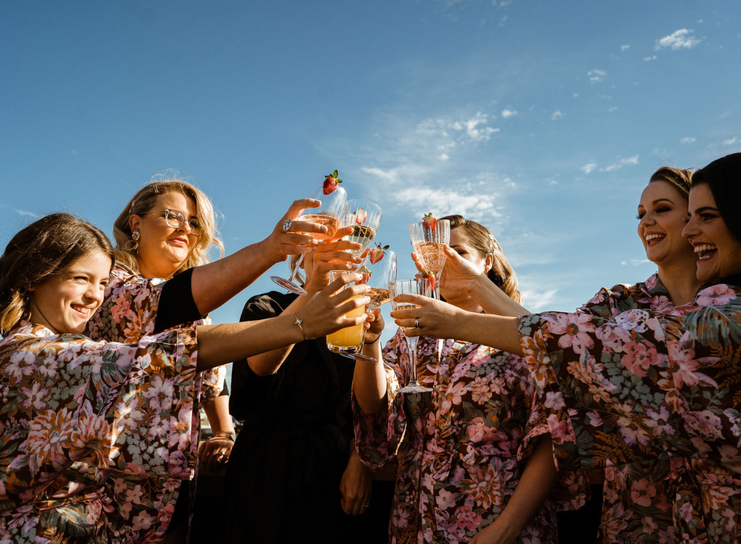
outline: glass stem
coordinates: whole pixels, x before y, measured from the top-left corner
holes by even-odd
[[[302,254],[296,262],[291,272],[291,275],[289,279],[290,282],[295,284],[296,282],[298,271],[302,262],[304,258],[305,254]]]
[[[417,384],[417,357],[416,350],[418,337],[407,337],[407,341],[409,349],[410,357],[410,384]]]

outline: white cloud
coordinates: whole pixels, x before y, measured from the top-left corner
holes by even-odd
[[[558,110],[554,112],[551,117],[552,120],[557,120],[562,118],[563,117],[563,113],[560,111]]]
[[[440,159],[444,161],[450,160],[449,159],[449,155],[445,153],[444,153],[440,155]]]
[[[474,141],[484,141],[489,140],[492,134],[497,132],[501,129],[484,126],[488,123],[488,116],[478,111],[475,116],[467,120],[454,122],[451,126],[451,128],[457,131],[465,130],[465,133]]]
[[[609,107],[608,112],[610,112],[610,113],[618,110],[618,107],[616,106],[614,106],[610,108]]]
[[[594,69],[587,73],[591,83],[602,82],[604,79],[607,73],[605,70]]]
[[[40,217],[39,215],[35,213],[22,210],[16,210],[17,213],[21,216],[26,216],[34,218],[38,218]]]
[[[655,55],[647,57],[646,57],[642,60],[647,61],[657,60],[657,56]]]
[[[621,51],[624,51],[630,48],[630,45],[622,45],[621,47]]]
[[[600,170],[604,172],[608,172],[620,169],[627,165],[637,165],[639,156],[637,155],[630,158],[620,160]]]
[[[537,312],[551,307],[558,291],[557,289],[545,291],[540,291],[532,289],[525,289],[521,289],[522,299],[522,306],[533,312]]]
[[[638,266],[650,263],[652,262],[648,259],[630,259],[630,264],[634,266]]]
[[[597,165],[596,163],[589,163],[582,167],[581,169],[584,173],[588,175],[589,174],[596,169]]]
[[[512,109],[506,108],[501,112],[501,116],[506,119],[507,118],[517,115],[517,111]]]
[[[734,138],[727,139],[723,141],[723,145],[728,146],[732,145],[736,143],[738,139],[737,137],[732,137]]]
[[[691,35],[692,31],[687,29],[680,29],[668,36],[666,36],[656,41],[655,50],[658,50],[664,48],[671,48],[672,50],[689,49],[695,46],[701,42],[701,40]]]
[[[692,137],[685,137],[680,140],[680,143],[685,144],[691,144],[696,142],[696,138]]]

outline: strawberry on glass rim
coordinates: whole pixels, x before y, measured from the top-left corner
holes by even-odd
[[[430,212],[423,216],[423,221],[428,227],[431,231],[435,231],[437,222],[437,219],[433,216],[434,215]]]
[[[335,191],[338,187],[338,184],[342,183],[342,180],[338,178],[338,170],[334,170],[331,174],[325,176],[325,180],[323,184],[323,194],[328,195]]]
[[[386,251],[389,247],[389,245],[383,246],[377,242],[376,247],[372,248],[369,255],[369,259],[371,264],[375,264],[382,260],[384,256]]]

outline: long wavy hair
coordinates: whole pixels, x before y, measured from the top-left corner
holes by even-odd
[[[113,265],[114,253],[112,245],[104,233],[91,224],[81,219],[65,213],[55,213],[41,218],[20,231],[11,239],[0,259],[0,334],[5,335],[21,321],[30,319],[30,288],[40,284],[50,278],[60,274],[81,257],[99,250],[107,255]]]
[[[514,270],[503,253],[501,247],[496,239],[486,227],[474,221],[468,220],[460,215],[452,215],[439,218],[443,220],[449,220],[451,231],[458,228],[463,229],[471,246],[484,258],[491,253],[493,257],[492,267],[487,274],[488,278],[494,283],[506,294],[518,303],[521,303],[521,294],[518,288],[517,278]]]
[[[176,274],[188,269],[210,262],[209,254],[212,248],[216,247],[220,252],[221,257],[224,253],[224,246],[218,235],[214,209],[208,197],[200,190],[188,182],[178,179],[154,180],[138,191],[125,207],[114,223],[113,231],[116,244],[116,259],[135,271],[139,269],[135,244],[129,224],[129,220],[132,215],[143,215],[151,212],[159,196],[172,191],[176,191],[193,200],[195,204],[197,218],[203,230],[188,258],[176,272]]]

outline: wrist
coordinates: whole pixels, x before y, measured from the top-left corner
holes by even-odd
[[[232,431],[219,431],[221,432],[214,433],[211,438],[227,438],[231,439],[232,443],[236,441],[236,434]]]

